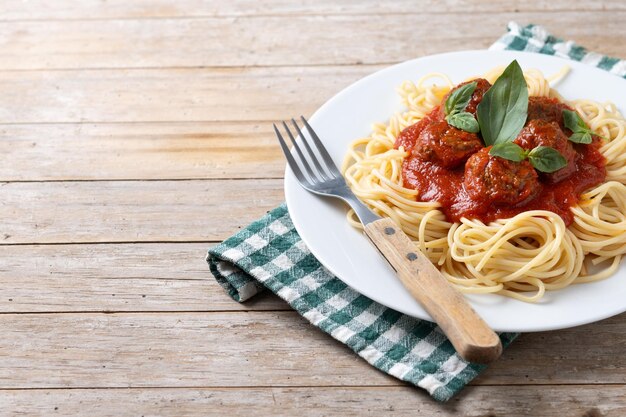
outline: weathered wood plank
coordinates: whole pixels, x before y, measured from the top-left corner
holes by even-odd
[[[194,244],[147,244],[4,246],[0,250],[0,313],[37,312],[168,311],[289,310],[290,306],[268,291],[243,304],[233,301],[212,277],[204,260],[209,244],[198,243]]]
[[[342,345],[313,327],[296,313],[286,312],[107,314],[0,314],[0,326],[6,336],[0,339],[0,388],[107,387],[204,387],[253,386],[403,385],[398,381],[374,369]],[[626,341],[626,314],[594,324],[569,330],[523,335],[474,384],[481,385],[568,384],[623,384],[626,379],[626,358],[623,354]]]
[[[39,71],[18,71],[2,72],[0,80],[3,102],[0,112],[0,123],[91,122],[131,122],[216,121],[281,120],[301,114],[309,115],[333,95],[353,82],[383,67],[379,66],[337,66],[333,67],[227,68],[128,70]]]
[[[285,162],[272,129],[272,123],[267,122],[208,123],[163,123],[151,124],[137,123],[115,124],[48,124],[6,125],[0,126],[0,153],[3,157],[3,162],[0,166],[0,181],[102,179],[177,179],[210,178],[283,178]]]
[[[0,339],[0,388],[48,387],[117,387],[202,386],[330,385],[397,384],[395,380],[367,365],[347,348],[313,327],[294,312],[258,313],[243,312],[239,313],[84,314],[0,315],[0,326],[7,337]]]
[[[205,244],[158,245],[68,245],[3,247],[0,262],[0,312],[75,311],[133,311],[184,310],[289,309],[275,297],[260,297],[257,303],[240,305],[229,299],[211,278],[202,259]],[[477,380],[477,384],[522,383],[590,383],[619,382],[625,378],[626,360],[621,353],[626,343],[626,314],[596,324],[555,332],[528,334],[521,336],[505,353],[502,359],[494,364]],[[49,315],[39,316],[43,321],[54,320],[57,332],[72,331],[73,321],[92,320],[101,323],[103,317],[114,317],[123,322],[139,321],[130,327],[154,327],[153,320],[168,320],[183,316],[192,321],[203,316],[183,315],[105,315],[70,315],[59,316]],[[259,316],[259,320],[268,321],[275,320],[277,325],[300,328],[299,319],[293,312],[286,315]],[[15,327],[5,328],[6,334],[28,330],[34,321],[19,316],[7,315],[16,318]],[[242,329],[238,334],[240,342],[255,332],[255,328],[242,325],[226,325],[221,331],[226,332],[233,326]],[[292,338],[294,334],[277,332],[275,338],[276,342]],[[224,320],[245,321],[247,316],[219,316]],[[334,347],[325,344],[326,353],[315,354],[335,356]],[[186,338],[207,338],[200,329],[197,336],[192,335],[193,325]],[[102,336],[112,344],[115,339],[115,334]],[[48,349],[52,349],[57,341],[50,339]],[[89,343],[89,335],[85,334],[84,343]],[[311,328],[310,332],[315,338],[318,333]],[[258,349],[269,349],[260,345]],[[173,258],[181,261],[172,263]]]
[[[372,25],[372,15],[324,16],[266,16],[184,19],[68,21],[48,22],[44,25],[39,22],[5,22],[0,27],[0,69],[42,69],[103,68],[271,66],[278,65],[345,65],[394,63],[425,55],[455,50],[487,48],[506,30],[505,23],[512,18],[509,13],[492,13],[478,25],[462,8],[454,7],[444,14],[419,13],[415,14],[377,15]],[[518,13],[514,16],[519,21],[547,25],[554,33],[572,39],[598,52],[620,56],[625,56],[626,31],[622,30],[626,12],[613,11],[592,13],[564,11],[552,12]],[[599,33],[596,27],[603,27],[603,32]],[[612,34],[609,43],[606,33]]]
[[[270,180],[144,181],[21,183],[0,183],[0,218],[5,220],[0,225],[0,244],[22,243],[43,243],[181,241],[216,241],[224,239],[277,205],[284,199],[282,181],[277,179]]]
[[[626,313],[593,324],[558,331],[522,334],[503,355],[501,359],[490,366],[487,370],[472,383],[479,385],[507,383],[512,384],[539,384],[582,383],[590,384],[606,382],[619,383],[626,381],[626,359],[623,354],[626,347]]]
[[[517,417],[528,416],[557,417],[567,416],[608,417],[620,417],[626,414],[626,385],[601,386],[554,386],[534,387],[504,386],[470,387],[448,403],[440,404],[429,398],[423,391],[408,387],[289,388],[175,389],[56,390],[0,391],[0,403],[2,409],[15,415],[42,416],[72,416],[84,414],[87,409],[92,417],[116,417],[121,415],[180,416],[230,416],[234,417],[265,416],[341,416],[378,417],[392,413],[400,415],[420,415],[436,417],[465,416]]]
[[[413,0],[400,0],[383,3],[371,0],[346,0],[339,2],[328,0],[315,1],[307,0],[296,2],[288,0],[272,0],[261,3],[254,0],[239,0],[226,2],[218,0],[178,0],[174,2],[166,0],[137,0],[130,2],[122,0],[108,0],[104,3],[98,0],[83,0],[79,2],[51,3],[45,0],[32,0],[28,2],[10,2],[0,4],[0,15],[3,20],[24,20],[137,18],[190,17],[215,16],[244,16],[264,14],[292,15],[309,14],[372,14],[376,15],[394,13],[446,13],[457,8],[467,13],[480,13],[534,11],[584,11],[625,10],[624,3],[619,0],[608,0],[591,2],[578,0],[524,1],[490,0],[492,1],[452,0],[439,1],[435,0],[421,1],[418,7]]]

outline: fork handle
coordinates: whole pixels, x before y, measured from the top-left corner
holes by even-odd
[[[473,309],[462,294],[450,284],[425,255],[415,248],[408,236],[390,218],[384,218],[365,225],[365,233],[396,272],[398,277],[409,292],[425,309],[444,332],[461,357],[470,362],[481,363],[489,363],[495,360],[501,355],[502,347],[499,337]]]

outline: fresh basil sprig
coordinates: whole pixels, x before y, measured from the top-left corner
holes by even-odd
[[[471,82],[458,88],[451,93],[444,104],[444,108],[446,115],[446,121],[452,126],[464,131],[472,133],[479,133],[479,126],[477,121],[471,113],[464,111],[471,99],[473,93],[477,86],[477,82]]]
[[[452,115],[463,112],[469,103],[471,99],[472,95],[478,85],[475,81],[464,85],[458,88],[451,93],[447,99],[444,106],[446,115]]]
[[[499,144],[493,145],[489,152],[490,155],[497,156],[504,159],[510,160],[515,162],[519,162],[527,158],[528,151],[518,145],[512,142],[505,142]]]
[[[503,142],[493,146],[489,152],[490,155],[496,156],[516,162],[528,159],[532,166],[539,171],[546,173],[552,173],[566,166],[567,162],[566,158],[554,148],[543,146],[538,146],[530,150],[526,150],[513,142]]]
[[[450,115],[446,117],[446,121],[452,126],[464,131],[471,133],[479,133],[479,126],[478,122],[471,113],[467,112],[462,112]]]
[[[545,173],[549,173],[554,172],[566,166],[567,162],[566,158],[554,148],[545,146],[537,146],[528,153],[528,158],[531,164],[538,170]]]
[[[447,122],[457,128],[472,133],[481,132],[484,143],[491,147],[489,154],[516,162],[520,162],[527,159],[534,168],[541,172],[548,173],[554,172],[566,166],[567,162],[566,158],[554,148],[545,146],[538,146],[530,150],[526,150],[513,142],[526,123],[528,112],[528,88],[521,68],[515,59],[507,67],[485,94],[477,108],[475,119],[471,113],[465,111],[477,86],[476,82],[465,84],[451,93],[444,104]],[[575,133],[569,139],[578,143],[590,143],[592,132],[577,113],[564,110],[564,117],[565,125]]]
[[[484,95],[477,109],[477,117],[484,142],[487,146],[507,142],[512,142],[523,127],[527,119],[528,101],[528,91],[521,67],[515,59],[507,67],[502,74]]]
[[[565,126],[573,132],[573,133],[568,139],[573,142],[576,143],[588,144],[592,142],[592,136],[594,133],[587,125],[577,112],[565,109],[563,111],[563,118]]]

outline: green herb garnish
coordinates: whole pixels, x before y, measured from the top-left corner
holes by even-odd
[[[554,148],[545,146],[537,146],[528,153],[528,158],[533,167],[542,172],[549,173],[554,172],[566,166],[567,162],[566,158]]]
[[[526,150],[513,142],[505,142],[493,145],[488,154],[516,162],[528,159],[532,166],[539,171],[546,173],[552,173],[566,166],[567,162],[566,158],[554,148],[543,146],[538,146],[530,150]]]
[[[489,154],[491,155],[500,157],[504,159],[510,160],[515,162],[519,162],[526,159],[528,151],[525,150],[518,145],[512,142],[506,142],[504,143],[496,144],[490,149]]]
[[[477,121],[472,114],[464,111],[469,103],[473,93],[477,86],[477,82],[471,82],[458,88],[451,93],[444,104],[444,108],[446,115],[446,121],[452,126],[464,131],[472,133],[479,133],[479,126]]]
[[[534,168],[541,172],[548,173],[554,172],[566,166],[567,162],[566,158],[554,148],[539,145],[531,150],[526,150],[513,142],[526,123],[528,108],[528,91],[522,70],[518,63],[514,60],[485,94],[477,109],[478,120],[484,143],[488,146],[493,145],[489,153],[492,155],[516,162],[520,162],[527,159]]]
[[[451,93],[447,99],[444,106],[446,115],[452,115],[463,112],[469,103],[471,99],[472,95],[478,85],[475,81],[464,85],[458,88]]]
[[[481,133],[485,145],[492,146],[488,154],[516,162],[527,160],[536,170],[546,173],[552,173],[566,166],[567,162],[566,158],[554,148],[545,146],[538,146],[530,150],[526,150],[513,142],[526,123],[528,112],[528,88],[521,68],[515,59],[507,67],[485,94],[477,108],[475,119],[471,113],[465,111],[477,86],[476,82],[466,84],[451,93],[444,104],[447,122],[452,126],[471,133]],[[590,143],[592,132],[576,112],[563,110],[565,125],[575,133],[569,139],[574,142],[581,143]]]
[[[573,142],[576,143],[588,144],[592,142],[592,136],[594,133],[587,125],[577,112],[565,109],[563,111],[563,118],[565,126],[573,132],[573,133],[568,139]]]
[[[489,90],[485,93],[477,109],[477,116],[483,140],[487,146],[506,142],[512,142],[521,130],[526,122],[528,106],[528,91],[522,70],[515,59],[504,71]]]
[[[462,112],[451,115],[446,117],[447,122],[452,126],[464,131],[471,133],[479,133],[479,126],[478,122],[471,113],[467,112]]]

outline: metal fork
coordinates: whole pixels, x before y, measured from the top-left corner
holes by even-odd
[[[292,117],[291,122],[297,134],[302,140],[303,147],[312,162],[313,167],[307,160],[286,122],[281,122],[296,152],[307,175],[303,173],[299,165],[293,157],[283,137],[275,124],[273,126],[283,152],[292,171],[303,188],[315,194],[340,198],[350,205],[364,225],[382,218],[375,214],[358,199],[347,185],[344,178],[339,171],[318,136],[304,117],[300,116],[303,124],[310,135],[311,141],[321,158],[314,153],[296,121]]]
[[[384,258],[388,261],[405,287],[439,325],[462,357],[470,362],[487,363],[496,359],[501,355],[502,347],[499,338],[471,307],[463,295],[455,289],[439,271],[413,244],[407,235],[390,218],[382,218],[374,213],[359,200],[350,189],[318,136],[305,118],[301,116],[301,120],[310,138],[306,137],[295,120],[290,119],[296,133],[295,137],[287,124],[283,120],[282,125],[298,157],[299,163],[295,159],[278,127],[274,123],[274,129],[283,152],[292,171],[303,188],[313,193],[342,199],[353,209],[363,224],[365,233]],[[295,139],[299,136],[301,144]]]

